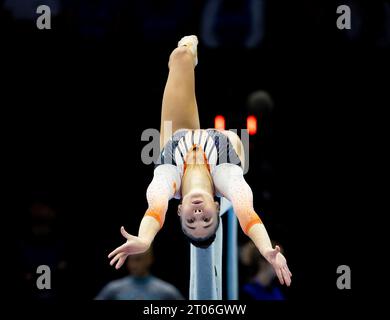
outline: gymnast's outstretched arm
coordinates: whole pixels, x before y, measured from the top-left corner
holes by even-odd
[[[214,182],[217,192],[226,198],[231,201],[241,227],[244,232],[254,243],[260,252],[269,263],[273,266],[281,284],[290,285],[292,275],[289,269],[285,258],[280,251],[279,247],[272,248],[272,245],[266,229],[260,218],[255,211],[253,207],[253,196],[251,188],[244,179],[241,167],[233,164],[224,164],[223,166],[217,167],[213,175]]]
[[[145,252],[150,246],[159,230],[163,226],[168,205],[169,200],[175,196],[176,192],[180,187],[180,176],[176,167],[172,165],[166,164],[157,167],[154,172],[154,176],[147,190],[147,194],[148,208],[140,224],[138,236],[134,236],[127,233],[123,227],[121,227],[121,233],[126,239],[125,243],[110,253],[108,257],[113,258],[110,263],[112,266],[117,260],[116,269],[121,267],[125,261],[128,255],[137,254]]]

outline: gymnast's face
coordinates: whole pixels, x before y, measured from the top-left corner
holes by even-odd
[[[178,214],[181,219],[182,228],[184,229],[195,238],[204,238],[209,236],[214,233],[218,222],[219,206],[218,202],[215,202],[212,196],[206,193],[200,192],[191,192],[182,199],[182,204],[178,208]]]

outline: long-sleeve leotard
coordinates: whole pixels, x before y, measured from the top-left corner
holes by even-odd
[[[213,171],[212,176],[217,196],[222,196],[231,201],[241,227],[244,233],[248,234],[249,229],[254,225],[262,222],[260,218],[254,210],[253,205],[253,197],[252,190],[243,177],[243,172],[242,168],[233,164],[225,163],[215,167]],[[154,172],[154,177],[147,190],[147,198],[149,207],[145,215],[150,216],[156,219],[162,228],[164,222],[169,200],[173,198],[180,199],[180,189],[181,181],[179,169],[175,165],[165,164],[157,167]]]

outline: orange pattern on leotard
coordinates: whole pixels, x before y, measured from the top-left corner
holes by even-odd
[[[156,212],[158,211],[147,210],[144,216],[148,216],[152,217],[157,220],[160,226],[160,228],[162,227],[163,223],[161,216],[161,213]]]
[[[260,223],[258,224],[262,224],[262,221],[259,216],[255,213],[254,214],[249,222],[247,222],[245,228],[244,226],[243,230],[246,235],[248,235],[250,228],[254,225]]]

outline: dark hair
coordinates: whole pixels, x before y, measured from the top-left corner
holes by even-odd
[[[185,230],[182,226],[182,230],[187,239],[192,244],[196,247],[205,249],[209,247],[214,241],[216,237],[216,233],[220,223],[220,218],[219,213],[218,211],[217,216],[218,216],[216,225],[213,232],[212,232],[210,236],[201,238],[197,238],[188,233],[187,230]],[[181,216],[180,219],[181,221]]]

